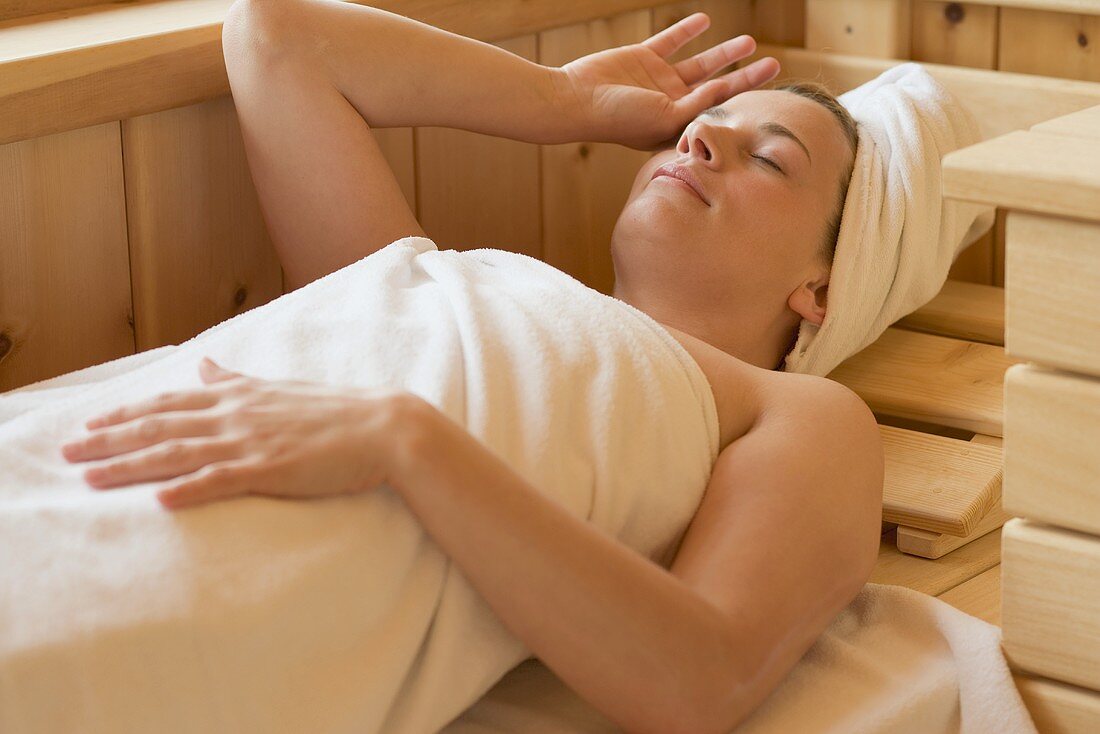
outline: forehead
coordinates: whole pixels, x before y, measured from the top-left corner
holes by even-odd
[[[747,125],[754,127],[765,126],[769,123],[778,123],[787,128],[805,143],[815,161],[820,157],[846,156],[847,143],[840,125],[831,111],[813,100],[791,92],[775,90],[754,90],[741,93],[726,101],[701,113],[699,117],[715,124],[734,126]]]

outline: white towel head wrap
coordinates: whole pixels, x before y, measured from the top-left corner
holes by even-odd
[[[942,200],[941,158],[948,152],[980,141],[976,120],[917,63],[904,63],[837,98],[858,123],[858,143],[829,282],[826,314],[820,327],[803,318],[793,350],[785,358],[784,371],[826,376],[841,362],[875,341],[892,323],[930,301],[940,291],[955,257],[992,225],[995,210],[985,206]]]

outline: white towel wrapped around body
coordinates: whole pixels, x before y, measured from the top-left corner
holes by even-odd
[[[66,463],[58,447],[81,434],[86,417],[167,391],[199,388],[199,358],[207,354],[227,368],[262,378],[311,380],[336,385],[402,387],[429,400],[509,463],[538,489],[633,549],[668,567],[703,494],[719,447],[717,411],[706,377],[684,348],[649,316],[533,258],[500,250],[438,251],[428,238],[408,237],[292,293],[224,322],[190,340],[55,378],[0,396],[0,730],[3,734],[233,732],[237,734],[327,732],[407,734],[438,731],[530,653],[501,622],[389,486],[357,496],[304,500],[246,497],[170,513],[153,496],[166,481],[96,492],[80,479],[86,465]]]
[[[992,226],[995,210],[982,205],[943,200],[941,157],[954,150],[979,142],[977,123],[966,109],[919,64],[905,62],[837,98],[858,123],[858,143],[830,277],[825,316],[821,325],[802,319],[795,344],[784,360],[784,371],[823,375],[873,342],[892,324],[931,300],[939,292],[957,255]]]

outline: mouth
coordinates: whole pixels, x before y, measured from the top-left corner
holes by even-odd
[[[711,206],[696,178],[689,169],[683,166],[669,163],[658,167],[654,172],[651,181],[661,177],[670,177],[686,185],[708,206]]]

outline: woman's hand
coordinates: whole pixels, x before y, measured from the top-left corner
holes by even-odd
[[[705,109],[717,105],[742,92],[756,88],[774,78],[780,72],[777,59],[767,57],[710,81],[706,81],[719,70],[752,54],[757,46],[750,36],[739,36],[671,66],[665,59],[709,27],[710,22],[705,13],[694,13],[642,42],[596,52],[568,63],[560,68],[557,80],[559,97],[566,104],[576,105],[590,130],[585,138],[598,142],[612,142],[641,150],[656,150],[672,145],[689,122]]]
[[[107,489],[143,482],[180,478],[158,492],[157,497],[165,507],[178,508],[245,494],[292,497],[311,497],[367,492],[390,478],[399,435],[405,435],[416,411],[409,408],[425,402],[410,393],[378,389],[341,389],[303,381],[268,381],[231,372],[206,359],[199,366],[204,388],[194,391],[165,393],[147,401],[122,407],[85,423],[92,435],[61,447],[66,460],[77,462],[127,455],[86,470],[84,477],[94,488]]]

